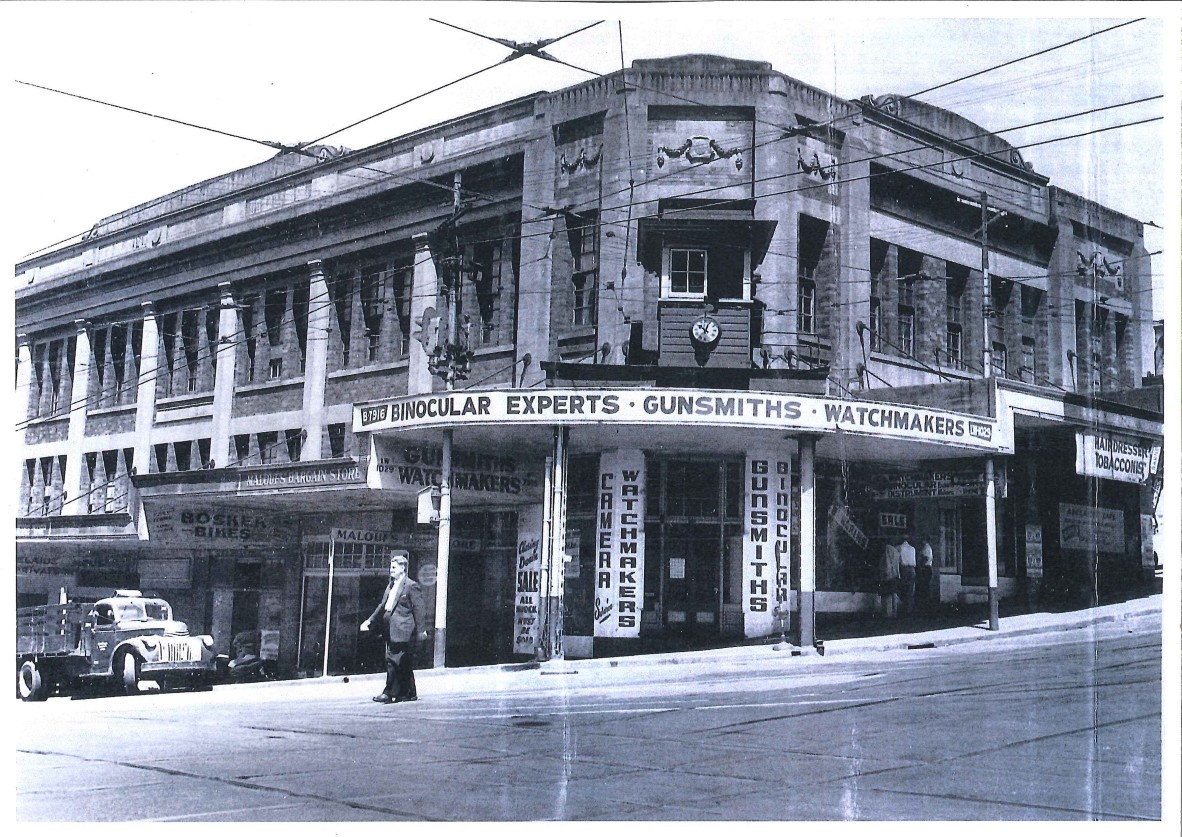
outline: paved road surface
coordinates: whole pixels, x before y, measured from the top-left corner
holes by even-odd
[[[888,820],[892,819],[1153,820],[1161,819],[1161,615],[1073,630],[941,648],[790,659],[773,652],[760,664],[587,666],[570,663],[566,674],[534,671],[449,673],[420,678],[420,702],[386,707],[368,700],[379,687],[373,677],[227,687],[201,694],[157,694],[20,704],[14,708],[17,746],[16,811],[18,820],[350,821],[357,820]]]

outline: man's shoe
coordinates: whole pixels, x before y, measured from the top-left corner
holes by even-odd
[[[418,701],[417,695],[414,696],[410,696],[400,697],[396,698],[394,702],[397,703]]]
[[[385,693],[381,693],[373,697],[372,700],[379,703],[387,704],[395,702],[395,700]]]

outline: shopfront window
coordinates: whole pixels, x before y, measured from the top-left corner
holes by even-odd
[[[361,672],[383,670],[381,642],[373,636],[363,635],[357,629],[379,600],[388,578],[391,545],[385,544],[368,544],[338,541],[332,551],[333,575],[332,628],[329,634],[328,668],[330,672]],[[302,603],[299,648],[299,669],[310,672],[322,671],[324,662],[325,625],[330,549],[328,538],[305,539],[303,551]]]
[[[938,558],[941,571],[953,574],[961,573],[962,557],[961,516],[959,507],[940,509],[940,553]]]

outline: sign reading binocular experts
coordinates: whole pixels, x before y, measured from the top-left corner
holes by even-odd
[[[506,390],[472,391],[415,395],[354,407],[354,430],[372,431],[493,425],[656,425],[767,429],[821,433],[838,431],[954,446],[982,451],[1008,453],[1013,451],[1012,428],[998,420],[935,409],[874,402],[762,392],[678,389],[551,389],[543,391]]]

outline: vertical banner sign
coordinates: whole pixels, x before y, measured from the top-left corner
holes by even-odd
[[[745,477],[746,487],[743,550],[743,587],[742,600],[745,636],[749,638],[770,635],[775,629],[775,607],[788,608],[790,587],[791,509],[791,460],[786,456],[752,453],[747,456]]]
[[[1026,524],[1025,529],[1025,558],[1027,578],[1043,578],[1043,542],[1041,525],[1033,524]]]
[[[643,606],[644,556],[645,459],[641,450],[618,450],[603,453],[600,458],[600,470],[597,497],[597,521],[595,561],[594,637],[638,637]]]
[[[513,641],[514,653],[531,654],[535,652],[538,635],[540,617],[541,549],[541,535],[543,528],[543,509],[541,505],[533,505],[522,508],[518,516],[518,534],[515,561],[516,590],[514,612],[514,636]]]
[[[1144,569],[1156,569],[1156,554],[1154,546],[1154,516],[1146,514],[1141,514],[1141,564]]]

